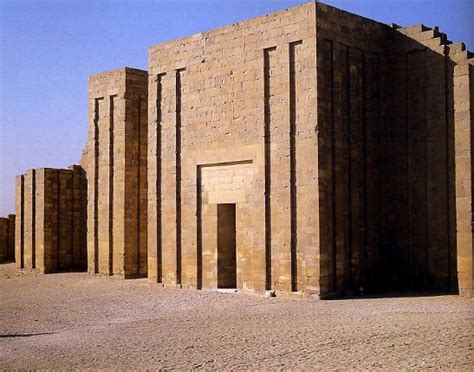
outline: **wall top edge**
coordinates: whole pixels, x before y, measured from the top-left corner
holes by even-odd
[[[104,71],[89,75],[88,80],[89,78],[89,81],[98,79],[99,78],[105,78],[112,75],[122,74],[125,76],[132,74],[136,75],[140,75],[144,77],[148,77],[148,71],[130,67],[124,66],[126,67],[120,67],[110,70]]]
[[[301,9],[308,8],[314,10],[317,3],[313,0],[311,1],[263,15],[228,24],[193,34],[174,39],[166,40],[149,46],[148,49],[149,53],[167,44],[174,44],[200,39],[207,36],[216,36],[228,32],[251,23],[263,23],[266,19],[293,12]]]

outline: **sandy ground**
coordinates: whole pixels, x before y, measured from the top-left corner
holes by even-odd
[[[189,369],[193,368],[216,369],[272,369],[403,368],[471,369],[474,365],[474,301],[454,296],[368,299],[322,301],[313,299],[297,300],[277,298],[267,299],[257,295],[162,289],[144,280],[127,280],[96,278],[80,273],[27,276],[16,273],[13,264],[0,265],[0,369],[35,368]]]

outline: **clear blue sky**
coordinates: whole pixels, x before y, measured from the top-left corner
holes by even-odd
[[[87,127],[87,78],[90,74],[122,66],[147,69],[147,48],[151,45],[286,8],[308,1],[304,0],[131,0],[110,1],[106,0],[44,0],[40,1],[0,0],[0,216],[14,211],[14,177],[29,168],[44,167],[65,167],[78,161],[86,141]],[[436,25],[454,41],[464,41],[470,50],[474,50],[474,0],[328,0],[324,3],[386,23],[394,22],[404,26],[420,23],[430,26]]]

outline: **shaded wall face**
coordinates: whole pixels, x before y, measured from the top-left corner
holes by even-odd
[[[16,260],[15,259],[15,226],[16,216],[13,214],[9,214],[8,217],[8,251],[7,258],[12,261]]]
[[[84,269],[86,261],[85,232],[85,218],[84,211],[86,199],[84,177],[83,171],[78,166],[73,166],[72,169],[46,169],[30,170],[24,175],[17,177],[17,208],[18,218],[16,224],[16,261],[19,268],[30,270],[38,270],[45,273],[63,271],[73,269]]]
[[[387,287],[410,289],[454,290],[456,286],[456,237],[455,216],[453,75],[454,63],[445,53],[445,47],[441,46],[432,30],[423,30],[419,26],[406,31],[407,35],[397,32],[392,33],[384,67],[386,79],[385,116],[381,137],[383,165],[379,170],[383,181],[381,192],[383,208],[380,236],[381,247],[383,251],[384,283]]]
[[[15,257],[14,247],[15,245],[15,215],[11,214],[7,216],[9,217],[0,218],[0,263],[14,261]]]
[[[148,140],[149,188],[148,221],[149,275],[166,286],[182,286],[192,288],[216,288],[218,267],[218,229],[217,206],[222,203],[235,204],[236,228],[237,287],[261,291],[267,289],[303,291],[317,289],[319,273],[318,261],[317,166],[317,144],[314,125],[316,120],[315,81],[315,49],[314,4],[307,4],[290,10],[152,47],[149,52],[149,133]]]
[[[456,202],[466,212],[456,198],[455,178],[471,180],[465,167],[458,167],[463,176],[458,178],[455,161],[454,129],[459,126],[455,124],[454,107],[459,104],[461,93],[454,94],[454,66],[461,61],[466,61],[467,55],[459,45],[444,45],[446,37],[436,30],[418,26],[398,30],[322,5],[317,5],[319,170],[321,229],[321,271],[322,293],[326,295],[373,290],[422,290],[451,291],[457,289],[456,242]],[[470,271],[472,250],[468,247],[468,266]],[[458,107],[469,107],[467,102]]]
[[[147,72],[138,70],[121,69],[92,76],[89,81],[89,138],[81,162],[86,170],[88,186],[88,264],[89,272],[107,275],[136,276],[146,276],[147,270],[146,232],[147,210],[147,149]]]
[[[6,262],[7,261],[8,251],[8,219],[6,218],[0,218],[0,263]]]
[[[316,15],[317,35],[318,146],[319,160],[319,186],[320,200],[319,207],[321,230],[320,236],[321,246],[321,293],[322,297],[337,294],[372,290],[380,271],[381,254],[379,236],[381,206],[380,195],[381,179],[377,170],[381,165],[379,138],[383,107],[382,102],[383,80],[381,68],[383,61],[386,33],[386,26],[319,4]]]

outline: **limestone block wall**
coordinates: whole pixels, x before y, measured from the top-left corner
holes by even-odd
[[[118,275],[128,277],[147,276],[147,96],[147,72],[128,68],[124,68],[95,75],[89,77],[89,133],[88,142],[81,161],[87,175],[88,200],[87,209],[88,216],[87,223],[88,272],[106,275]]]
[[[7,261],[8,251],[8,219],[6,218],[0,218],[0,263],[6,262]]]
[[[456,291],[460,278],[472,278],[472,248],[462,248],[456,241],[456,212],[466,227],[471,221],[466,218],[470,197],[463,188],[458,190],[463,196],[456,199],[456,179],[459,185],[470,181],[465,162],[470,156],[463,150],[464,161],[460,168],[456,164],[456,153],[470,140],[470,136],[465,137],[463,146],[455,144],[456,121],[463,122],[462,131],[468,134],[469,90],[467,68],[456,78],[455,67],[461,64],[465,65],[470,55],[461,44],[453,44],[438,29],[420,25],[404,28],[386,26],[322,4],[316,4],[318,66],[318,123],[321,254],[321,293],[325,296],[371,290],[417,290]],[[458,238],[465,235],[458,221]],[[464,261],[462,269],[455,266]]]
[[[124,67],[89,77],[89,118],[88,141],[79,166],[68,170],[37,169],[17,178],[15,246],[18,267],[52,272],[82,266],[86,258],[89,273],[148,278],[165,286],[204,289],[236,287],[244,290],[317,293],[324,297],[384,290],[430,290],[473,295],[472,174],[473,56],[462,44],[452,44],[438,28],[389,26],[315,2],[151,47],[149,51],[149,72]],[[0,242],[5,235],[5,223],[0,222]]]
[[[317,4],[316,18],[317,48],[317,99],[318,105],[317,122],[318,142],[320,236],[321,296],[372,290],[380,268],[380,243],[378,234],[381,209],[379,197],[380,176],[377,170],[380,165],[380,148],[378,140],[383,110],[382,98],[383,84],[382,67],[388,30],[388,26],[321,4]]]
[[[386,111],[381,142],[384,149],[383,162],[386,166],[380,170],[385,181],[381,189],[384,207],[382,219],[381,244],[385,253],[383,265],[385,273],[384,281],[392,286],[416,289],[427,288],[438,290],[448,290],[455,282],[455,243],[454,196],[452,142],[453,115],[452,104],[452,67],[444,55],[445,47],[436,41],[436,32],[419,26],[413,26],[390,34],[385,66],[386,80]]]
[[[273,14],[202,33],[186,38],[154,46],[149,49],[148,211],[148,258],[149,278],[166,286],[181,286],[189,288],[216,288],[218,284],[218,246],[219,204],[235,204],[235,209],[236,275],[238,288],[259,291],[274,289],[278,291],[317,291],[319,274],[317,161],[316,110],[316,74],[315,5],[311,3]]]
[[[36,270],[43,273],[85,269],[86,257],[85,234],[85,212],[86,188],[84,171],[78,166],[72,166],[68,169],[57,169],[45,168],[28,170],[26,174],[17,177],[16,184],[16,206],[17,214],[16,225],[15,255],[18,268],[29,270]]]
[[[454,109],[455,131],[456,195],[457,246],[457,269],[460,294],[469,297],[474,297],[474,271],[473,248],[473,162],[472,158],[473,150],[474,108],[474,58],[458,63],[454,69]]]
[[[15,214],[11,214],[6,217],[0,218],[0,263],[6,262],[10,262],[15,260]]]
[[[447,291],[456,291],[458,287],[457,257],[460,253],[456,237],[457,224],[456,181],[457,175],[455,133],[456,129],[455,108],[461,98],[454,94],[455,84],[454,70],[459,63],[466,64],[468,53],[462,44],[453,44],[439,29],[419,25],[398,30],[389,40],[391,45],[387,52],[387,92],[385,137],[383,141],[385,167],[382,171],[386,181],[382,190],[386,212],[383,217],[384,231],[383,246],[388,252],[385,265],[387,274],[392,275],[391,280],[399,286]]]

